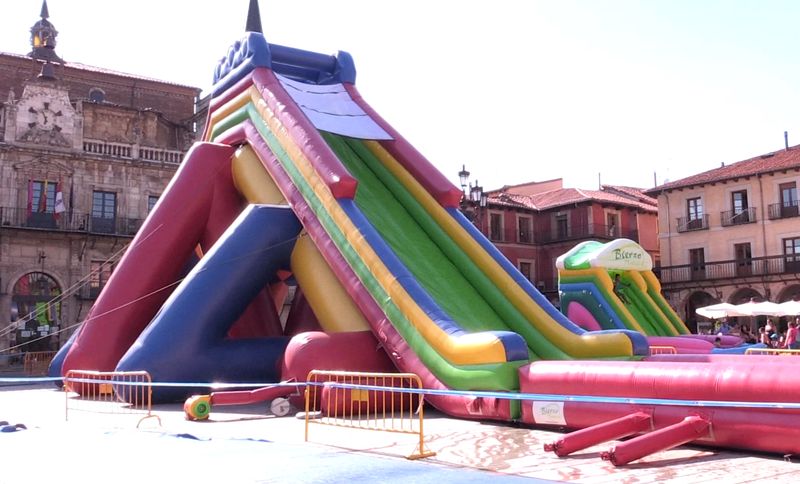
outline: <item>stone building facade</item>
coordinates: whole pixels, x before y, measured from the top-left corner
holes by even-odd
[[[659,261],[657,202],[638,188],[608,185],[601,186],[599,190],[564,188],[562,179],[523,183],[485,192],[477,183],[469,184],[469,173],[465,168],[458,174],[465,194],[462,210],[475,225],[520,271],[530,281],[556,306],[560,304],[556,259],[581,242],[591,240],[606,242],[619,238],[628,238],[640,244],[655,261]]]
[[[0,52],[0,261],[0,357],[30,351],[56,350],[80,323],[133,236],[176,171],[186,150],[194,141],[198,116],[194,112],[200,89],[60,60],[55,52],[56,30],[48,19],[47,5],[43,2],[41,18],[31,29],[32,52],[27,55]]]
[[[787,137],[784,149],[736,162],[655,187],[647,192],[659,199],[659,232],[662,260],[659,275],[666,298],[693,331],[711,329],[712,323],[696,314],[696,308],[722,302],[741,304],[751,300],[781,303],[800,299],[800,205],[798,194],[800,179],[800,146],[789,146]],[[764,324],[751,318],[743,318],[742,322]],[[786,330],[786,321],[779,321],[779,330]]]

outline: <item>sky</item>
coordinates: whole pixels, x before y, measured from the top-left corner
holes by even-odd
[[[600,183],[646,188],[783,148],[785,130],[791,146],[800,144],[800,64],[797,60],[800,1],[623,0],[260,0],[263,30],[268,42],[332,55],[341,49],[353,55],[357,72],[356,85],[367,102],[456,185],[463,165],[485,190],[522,183],[563,178],[565,187],[596,189]],[[187,0],[48,0],[50,20],[59,32],[56,51],[64,60],[209,89],[214,67],[231,43],[243,35],[249,0],[228,0],[216,3]],[[41,0],[7,1],[0,19],[0,51],[25,55],[30,51],[30,28],[39,18]]]

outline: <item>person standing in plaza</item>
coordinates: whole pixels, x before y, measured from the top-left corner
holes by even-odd
[[[763,326],[759,328],[759,342],[763,344],[768,347],[771,346],[770,336],[765,327]]]
[[[787,349],[800,349],[800,345],[798,342],[798,323],[800,322],[800,318],[796,318],[795,321],[788,322],[788,330],[787,330],[783,347]]]

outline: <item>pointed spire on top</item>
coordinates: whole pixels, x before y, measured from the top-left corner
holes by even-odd
[[[49,13],[46,0],[43,0],[40,16],[40,20],[36,22],[30,30],[31,34],[31,44],[33,49],[28,55],[36,59],[62,64],[65,62],[55,53],[56,39],[58,32],[53,25],[48,19]]]
[[[260,12],[259,9],[258,0],[250,0],[249,4],[248,15],[246,25],[246,32],[254,32],[263,33],[262,29]]]

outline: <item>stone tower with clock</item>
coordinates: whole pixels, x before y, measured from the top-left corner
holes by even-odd
[[[57,147],[81,149],[79,145],[75,146],[81,139],[75,134],[80,131],[81,118],[71,104],[68,90],[53,77],[51,65],[45,64],[42,72],[35,82],[29,82],[24,85],[22,95],[16,107],[16,119],[9,137],[15,137],[18,142]]]
[[[56,53],[57,35],[46,0],[42,2],[39,18],[30,29],[31,51],[26,55],[3,52],[0,45],[0,369],[28,353],[56,350],[79,325],[130,240],[170,180],[193,141],[204,114],[195,112],[200,89],[64,60]]]

